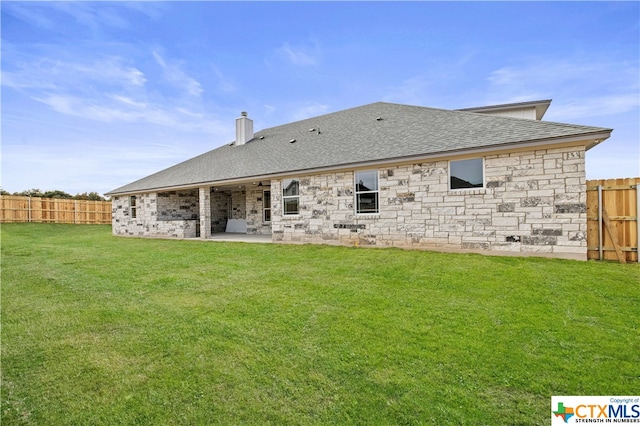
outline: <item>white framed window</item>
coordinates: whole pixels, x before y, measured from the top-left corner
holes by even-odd
[[[130,206],[131,218],[137,218],[137,209],[136,196],[130,196]]]
[[[364,171],[356,171],[354,175],[355,177],[355,194],[356,214],[374,214],[379,213],[379,201],[378,170],[366,170]]]
[[[282,188],[283,194],[283,213],[285,216],[290,215],[295,215],[299,214],[299,180],[295,179],[284,179]]]
[[[263,193],[263,222],[270,222],[271,220],[271,197],[270,190],[264,190]]]
[[[453,160],[449,162],[449,186],[450,190],[458,190],[484,188],[484,158],[472,158],[474,159],[458,160]]]

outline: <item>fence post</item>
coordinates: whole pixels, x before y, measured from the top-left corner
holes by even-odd
[[[602,185],[598,185],[598,242],[599,256],[599,260],[603,261],[603,218],[602,209],[603,211],[602,203],[603,199],[602,194]]]
[[[29,196],[28,199],[28,222],[31,222],[32,218],[31,217],[31,196]]]
[[[78,215],[77,200],[74,200],[74,224],[77,224],[78,219]]]

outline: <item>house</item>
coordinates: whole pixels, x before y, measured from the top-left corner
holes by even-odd
[[[109,192],[113,202],[113,233],[117,235],[208,239],[213,233],[228,232],[271,235],[273,242],[340,244],[527,253],[534,252],[552,256],[586,258],[586,201],[585,152],[609,137],[612,129],[541,121],[550,100],[456,110],[447,110],[379,102],[253,132],[253,122],[244,111],[236,121],[236,141]]]

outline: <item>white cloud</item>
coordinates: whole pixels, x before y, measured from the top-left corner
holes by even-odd
[[[2,73],[1,85],[10,88],[19,90],[24,89],[40,89],[55,90],[57,87],[55,83],[50,79],[39,76],[29,72],[14,72],[3,70]]]
[[[143,86],[147,81],[144,73],[136,68],[123,65],[124,60],[118,57],[108,57],[88,64],[84,64],[64,63],[58,62],[57,73],[69,75],[82,74],[83,78],[103,83],[109,83],[117,85],[132,86]]]
[[[264,111],[263,115],[266,117],[269,117],[275,113],[277,109],[275,106],[269,104],[265,104],[263,105]]]
[[[99,30],[103,25],[119,28],[125,28],[129,25],[126,19],[119,14],[114,8],[104,4],[93,4],[90,2],[56,2],[51,5],[52,8],[73,18],[79,24],[90,28],[95,31]]]
[[[116,95],[110,95],[98,100],[94,100],[68,95],[50,94],[43,97],[34,97],[33,99],[46,105],[55,111],[64,114],[94,120],[106,122],[112,122],[116,121],[123,122],[150,121],[159,124],[172,124],[158,116],[158,114],[152,114],[153,111],[146,108],[146,104],[137,102],[124,96]],[[109,102],[110,98],[118,102]]]
[[[144,15],[148,18],[154,20],[160,19],[166,12],[172,6],[166,2],[144,1],[136,1],[134,2],[123,2],[124,6],[130,9],[140,13]]]
[[[163,69],[163,76],[165,80],[176,87],[185,91],[192,96],[199,97],[203,91],[201,84],[182,70],[183,64],[179,62],[168,62],[157,52],[151,52],[156,61]]]
[[[387,89],[388,94],[382,97],[382,101],[416,105],[420,105],[424,103],[425,93],[428,89],[430,79],[422,75],[417,75],[404,80],[400,85],[394,86]]]
[[[129,97],[115,94],[111,95],[113,99],[118,101],[126,105],[140,109],[145,109],[148,105],[148,104],[144,102],[139,102]]]
[[[11,53],[5,56],[5,66],[12,69],[11,71],[4,69],[2,73],[2,85],[16,89],[53,89],[82,91],[85,85],[93,86],[97,83],[101,85],[125,86],[144,86],[147,80],[144,73],[137,68],[125,65],[126,60],[113,56],[103,57],[90,62],[67,60],[55,53],[47,54],[37,57],[17,54],[17,57],[11,57]]]
[[[549,113],[556,119],[572,119],[582,117],[616,114],[631,111],[640,105],[638,78],[639,69],[637,61],[633,62],[604,58],[597,60],[591,57],[558,59],[546,58],[538,58],[517,66],[507,66],[494,70],[487,79],[489,83],[488,92],[488,103],[506,103],[549,98],[554,99],[553,110]]]
[[[104,27],[109,27],[121,29],[129,27],[131,19],[137,19],[140,14],[149,19],[159,19],[170,6],[157,2],[144,1],[138,2],[83,2],[77,1],[55,2],[42,2],[30,1],[28,2],[3,2],[2,9],[11,16],[29,24],[48,30],[62,32],[67,30],[68,25],[75,23],[82,27],[90,28],[94,33],[100,32]],[[69,17],[74,22],[69,22]]]
[[[181,63],[165,59],[155,51],[153,57],[162,69],[162,80],[179,89],[177,95],[157,88],[159,81],[153,80],[138,66],[133,65],[131,61],[115,55],[99,55],[90,59],[79,58],[71,53],[64,53],[54,46],[41,46],[37,53],[21,51],[17,46],[8,45],[7,53],[3,58],[5,65],[2,74],[2,85],[6,88],[17,90],[30,99],[34,100],[61,114],[97,121],[115,123],[150,123],[192,132],[219,132],[224,126],[213,118],[207,118],[199,97],[203,90],[199,82],[187,75],[181,68]]]
[[[288,42],[276,50],[280,55],[285,58],[291,63],[298,66],[312,66],[317,65],[319,54],[317,44],[312,47],[291,46]]]
[[[48,145],[40,146],[8,145],[3,146],[4,159],[3,176],[3,188],[12,192],[33,188],[39,188],[43,190],[60,189],[73,194],[92,191],[103,193],[146,175],[150,174],[193,155],[190,151],[177,144],[160,146],[138,140],[125,146],[114,146],[105,138],[96,137],[94,144],[73,144],[50,141]],[[55,176],[55,183],[51,183],[51,176]],[[30,170],[26,175],[22,170]]]
[[[237,90],[234,84],[230,81],[228,77],[223,74],[218,68],[214,66],[212,70],[218,82],[217,86],[218,90],[222,92],[227,93],[233,92]]]
[[[558,103],[554,103],[554,109],[549,116],[556,120],[571,120],[576,118],[618,114],[623,113],[637,109],[640,105],[640,96],[636,93],[624,93],[622,94],[613,94],[609,96],[604,96],[588,97],[581,99],[574,99],[562,100]]]
[[[34,97],[34,100],[46,105],[56,112],[76,117],[110,123],[150,123],[169,127],[188,132],[194,132],[217,133],[228,127],[214,119],[207,119],[203,113],[198,111],[193,111],[185,107],[175,106],[166,106],[141,102],[126,96],[118,94],[108,94],[98,99],[83,98],[70,95],[50,94],[40,97]]]
[[[204,114],[200,112],[194,112],[182,107],[178,107],[174,109],[176,110],[175,111],[188,117],[194,118],[200,120],[204,118]]]
[[[34,7],[34,3],[29,3],[7,2],[3,2],[2,7],[3,11],[23,21],[44,29],[50,30],[55,28],[55,23],[48,17],[46,13],[38,7]]]
[[[298,108],[291,114],[293,121],[302,120],[308,118],[324,114],[328,112],[330,106],[329,105],[316,102],[310,102]]]

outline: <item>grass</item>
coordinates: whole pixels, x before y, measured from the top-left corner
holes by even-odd
[[[2,225],[2,424],[123,424],[395,424],[516,425],[549,424],[551,395],[630,395],[640,390],[640,268],[636,265],[527,258],[490,257],[387,249],[365,249],[308,245],[297,246],[115,238],[107,226],[7,224]]]

